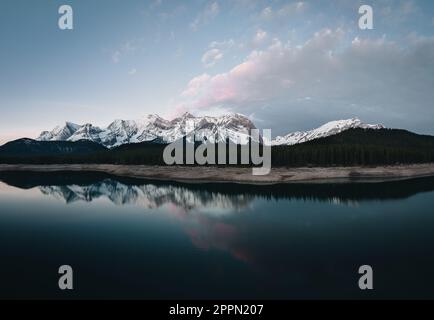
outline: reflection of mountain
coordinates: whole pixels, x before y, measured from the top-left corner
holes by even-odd
[[[412,241],[422,241],[430,246],[433,242],[431,237],[432,215],[424,204],[415,206],[415,201],[397,201],[391,204],[371,203],[365,205],[362,201],[375,200],[404,199],[422,192],[434,191],[434,178],[421,178],[403,181],[368,183],[290,184],[282,185],[187,184],[140,180],[116,177],[101,173],[50,173],[0,172],[0,180],[21,189],[37,188],[50,197],[55,197],[67,202],[83,201],[90,202],[99,199],[107,199],[119,205],[133,204],[140,207],[138,212],[151,212],[143,208],[161,208],[153,211],[172,225],[179,226],[193,244],[201,253],[205,251],[217,251],[221,254],[226,254],[266,275],[271,275],[269,285],[274,288],[293,287],[299,283],[288,283],[288,274],[293,274],[300,282],[300,288],[316,288],[319,274],[324,276],[327,286],[334,286],[342,276],[353,280],[354,266],[367,261],[379,262],[372,258],[386,256],[395,264],[418,259],[416,265],[424,265],[430,251],[426,255],[414,254],[421,251],[401,249],[411,247]],[[360,202],[360,208],[338,207],[314,203],[313,201],[336,203]],[[99,212],[107,207],[92,203],[86,213]],[[372,245],[388,243],[393,250],[385,250],[383,245]],[[409,206],[400,211],[397,205],[401,204]],[[115,213],[125,212],[118,208],[112,208]],[[411,230],[421,234],[411,237]],[[408,224],[409,229],[400,229]]]
[[[119,205],[126,204],[140,204],[149,207],[157,207],[167,204],[179,205],[184,209],[191,210],[197,208],[214,207],[224,209],[240,209],[246,207],[255,198],[279,200],[307,200],[322,201],[334,203],[349,203],[367,200],[382,200],[407,198],[421,192],[426,192],[434,190],[434,177],[429,177],[398,181],[377,182],[298,184],[262,185],[234,184],[224,183],[190,184],[172,182],[152,181],[130,178],[115,177],[104,173],[54,172],[49,173],[27,172],[0,172],[0,180],[12,186],[24,189],[39,187],[44,194],[59,197],[69,203],[80,200],[89,201],[104,197]]]
[[[46,186],[38,186],[43,194],[53,196],[60,199],[64,199],[68,204],[77,201],[85,201],[90,202],[96,199],[105,197],[117,205],[131,204],[140,205],[149,208],[157,208],[166,204],[172,204],[185,210],[190,210],[204,208],[213,208],[239,210],[247,206],[254,197],[242,194],[234,195],[226,195],[219,193],[202,190],[194,191],[182,186],[166,185],[156,185],[152,183],[136,185],[127,184],[111,179],[106,179],[89,185],[82,185],[72,184],[56,186],[52,185]]]

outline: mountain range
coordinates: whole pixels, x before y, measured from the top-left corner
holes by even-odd
[[[273,166],[297,167],[308,166],[348,166],[412,164],[417,163],[434,163],[434,136],[421,135],[400,129],[387,129],[377,125],[366,125],[355,119],[333,122],[316,129],[302,133],[292,134],[272,140],[271,157]],[[127,143],[109,148],[100,143],[85,139],[77,139],[77,141],[41,141],[25,138],[9,142],[0,147],[0,163],[15,164],[23,163],[30,164],[78,164],[82,163],[103,164],[166,165],[163,155],[166,145],[163,140],[166,136],[158,136],[153,140],[135,143]],[[71,125],[56,131],[59,135],[69,134],[68,130],[77,128]],[[237,150],[237,164],[240,164],[240,155]],[[75,132],[84,132],[85,125]],[[195,133],[194,129],[188,133],[187,137]],[[197,144],[195,148],[201,147]],[[236,130],[233,135],[237,134]]]
[[[360,119],[356,118],[351,119],[332,121],[325,124],[315,129],[307,131],[299,131],[291,133],[284,136],[278,136],[272,141],[272,145],[293,145],[298,144],[317,139],[335,135],[350,129],[354,129],[358,128],[365,129],[373,129],[377,130],[386,128],[380,124],[374,124],[374,125],[363,123]]]
[[[234,143],[247,144],[251,135],[251,130],[256,128],[251,120],[240,114],[229,114],[219,117],[212,117],[208,116],[196,117],[187,112],[180,117],[171,120],[167,120],[157,115],[150,115],[138,120],[115,120],[104,129],[89,123],[80,125],[68,122],[49,131],[43,131],[36,140],[41,141],[69,141],[73,142],[84,140],[95,142],[109,148],[132,143],[150,142],[169,143],[185,137],[190,140],[194,134],[196,140],[202,141],[207,140],[213,142],[224,142],[228,140]],[[383,125],[377,124],[373,125],[367,124],[356,118],[334,121],[327,123],[318,128],[307,131],[299,131],[276,137],[271,141],[271,145],[292,145],[337,134],[346,130],[358,128],[369,129],[383,129]]]
[[[207,139],[211,141],[225,142],[228,138],[231,142],[243,144],[247,143],[250,136],[250,130],[255,128],[254,124],[246,117],[238,114],[227,115],[220,117],[195,117],[188,112],[172,120],[167,120],[157,115],[150,115],[138,120],[115,120],[104,129],[89,123],[83,125],[79,125],[69,122],[57,127],[50,131],[43,131],[37,139],[39,141],[72,141],[87,140],[101,144],[108,148],[112,148],[125,144],[147,142],[151,141],[163,143],[170,143],[186,136],[192,136],[193,134],[202,139]]]

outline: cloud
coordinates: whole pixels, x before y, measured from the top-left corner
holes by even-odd
[[[233,68],[228,72],[206,77],[200,76],[200,81],[196,81],[190,82],[186,91],[190,91],[190,85],[194,85],[194,90],[200,98],[195,104],[199,107],[205,107],[220,104],[230,104],[239,105],[257,100],[262,100],[276,95],[280,89],[285,90],[292,84],[301,80],[300,77],[307,78],[307,72],[313,72],[312,68],[302,69],[299,63],[303,60],[309,60],[308,64],[319,65],[324,58],[323,54],[325,50],[330,50],[341,35],[341,32],[333,32],[329,30],[325,30],[318,33],[300,49],[286,46],[278,39],[274,39],[272,44],[265,51],[252,51],[245,61]],[[310,60],[316,60],[316,63]]]
[[[219,60],[223,58],[223,53],[218,49],[214,48],[209,50],[203,55],[201,60],[204,66],[207,68],[214,66]]]
[[[226,72],[213,75],[203,74],[191,80],[183,92],[182,98],[189,98],[182,103],[192,109],[225,108],[244,113],[255,113],[261,118],[264,112],[264,106],[272,106],[271,110],[277,114],[286,114],[294,119],[310,116],[318,116],[331,118],[357,115],[379,120],[384,119],[400,121],[410,117],[415,121],[424,121],[427,117],[434,118],[434,109],[427,106],[427,101],[434,101],[434,38],[414,37],[402,45],[389,41],[385,37],[374,39],[354,38],[349,44],[344,32],[340,29],[333,30],[325,29],[317,32],[303,44],[298,46],[287,44],[276,38],[265,50],[253,50],[243,62]]]
[[[413,19],[416,14],[420,13],[420,9],[415,2],[410,0],[406,0],[399,3],[396,0],[396,3],[393,1],[382,7],[378,11],[381,19],[381,23],[383,23],[388,26],[396,28],[396,26],[405,23],[409,23],[410,19]],[[376,14],[377,10],[374,8],[374,15]]]
[[[214,41],[210,43],[209,48],[204,54],[202,57],[201,61],[205,68],[209,68],[214,66],[217,62],[223,58],[225,53],[233,47],[235,43],[233,39],[228,39],[230,40],[225,40],[221,42]]]
[[[163,4],[163,0],[154,0],[154,2],[153,0],[149,6],[152,9],[159,7]]]
[[[113,63],[118,63],[120,61],[121,53],[119,50],[117,50],[114,52],[113,53],[111,58]]]
[[[303,2],[296,2],[288,4],[285,5],[277,11],[277,15],[282,17],[286,17],[290,16],[294,14],[298,14],[302,12],[306,9],[306,4]]]
[[[283,6],[276,10],[275,10],[270,6],[264,8],[259,15],[259,18],[263,20],[271,20],[277,18],[286,18],[295,14],[299,14],[305,10],[307,6],[305,2],[295,2],[283,5]]]
[[[267,38],[268,35],[267,32],[261,29],[259,29],[256,33],[254,38],[253,41],[254,46],[259,46],[265,42]]]
[[[418,7],[417,6],[414,2],[415,1],[406,1],[401,3],[400,8],[401,14],[408,15],[412,14],[418,11]]]
[[[218,48],[222,50],[227,50],[231,48],[235,45],[235,43],[233,39],[228,39],[230,40],[225,40],[221,42],[214,41],[210,43],[209,47],[212,48]]]
[[[220,11],[219,5],[217,1],[211,3],[209,3],[204,10],[204,11],[200,12],[195,19],[190,25],[190,26],[193,31],[197,31],[200,25],[206,24],[213,19],[219,14],[219,9]]]
[[[129,54],[133,54],[137,49],[141,47],[143,43],[143,39],[141,39],[137,38],[132,40],[126,41],[120,46],[115,50],[112,52],[111,57],[112,62],[116,64],[120,62],[122,57]]]
[[[137,69],[135,68],[133,68],[129,70],[128,73],[130,75],[135,75],[137,73]]]
[[[187,89],[182,92],[182,96],[189,97],[197,97],[200,93],[200,91],[204,84],[206,84],[211,77],[207,74],[202,74],[192,79],[188,84],[188,85]]]
[[[272,7],[269,6],[269,7],[264,8],[260,14],[260,17],[265,20],[268,20],[272,18],[273,16],[273,11]]]

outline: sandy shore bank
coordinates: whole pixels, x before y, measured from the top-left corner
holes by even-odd
[[[253,176],[251,168],[235,168],[199,167],[159,166],[129,165],[105,165],[101,164],[67,165],[10,165],[0,164],[0,172],[13,171],[54,172],[63,171],[86,172],[102,172],[118,176],[148,179],[197,183],[214,182],[227,182],[257,184],[266,184],[300,182],[320,183],[332,180],[345,182],[366,181],[378,181],[429,176],[434,176],[434,164],[426,164],[391,166],[365,167],[344,167],[322,168],[318,167],[310,168],[273,168],[270,174],[265,176]]]

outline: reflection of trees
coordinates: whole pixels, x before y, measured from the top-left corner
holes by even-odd
[[[111,179],[107,179],[88,185],[38,186],[43,194],[53,196],[60,199],[64,199],[68,204],[77,201],[85,201],[90,202],[98,198],[105,197],[117,205],[132,204],[141,205],[150,208],[157,208],[167,204],[172,204],[188,211],[190,210],[209,207],[238,210],[247,206],[252,200],[254,196],[241,194],[223,194],[216,192],[209,192],[205,190],[192,190],[182,186],[146,184],[137,185],[127,184]]]
[[[390,220],[367,214],[365,210],[346,209],[330,210],[317,214],[310,209],[322,207],[287,203],[283,206],[266,205],[252,210],[245,210],[255,199],[323,201],[334,203],[348,203],[372,200],[403,199],[419,193],[434,190],[434,178],[421,178],[403,181],[373,183],[341,184],[335,183],[317,184],[255,185],[220,184],[189,184],[148,181],[110,176],[105,174],[51,173],[47,174],[33,173],[0,173],[0,179],[6,183],[23,189],[38,187],[44,194],[58,198],[70,203],[76,201],[93,201],[104,197],[119,205],[134,204],[149,208],[165,207],[161,214],[171,215],[177,222],[196,248],[203,250],[217,250],[254,267],[255,272],[259,270],[265,275],[271,275],[267,280],[271,289],[299,288],[309,294],[309,288],[317,288],[318,279],[324,282],[324,287],[331,288],[342,282],[340,278],[353,279],[354,266],[364,261],[373,261],[374,265],[393,266],[408,263],[405,268],[414,266],[432,268],[432,261],[427,262],[434,243],[431,230],[432,222],[429,214],[419,215],[415,218],[424,218],[420,224],[413,224],[413,214],[399,215]],[[406,229],[405,238],[397,224],[408,222],[411,229]],[[218,214],[220,209],[225,212],[244,211],[250,214]],[[290,282],[289,273],[294,275],[294,282]],[[419,234],[411,236],[411,230],[415,230]],[[300,291],[294,290],[294,295],[301,296]],[[414,243],[424,245],[415,248]],[[425,249],[426,254],[419,254]]]
[[[150,181],[139,179],[116,177],[101,173],[79,173],[75,172],[61,173],[0,172],[0,180],[10,185],[22,188],[28,188],[39,187],[44,194],[51,195],[64,199],[68,203],[76,201],[91,201],[98,198],[105,197],[117,204],[141,204],[147,207],[159,207],[165,204],[174,204],[186,210],[191,210],[196,208],[213,207],[225,209],[241,209],[247,206],[255,197],[270,200],[288,200],[323,201],[335,203],[350,203],[366,200],[382,200],[406,198],[418,193],[434,190],[434,177],[407,180],[371,183],[367,182],[349,183],[331,183],[263,185],[234,184],[224,183],[190,184],[172,182]]]

